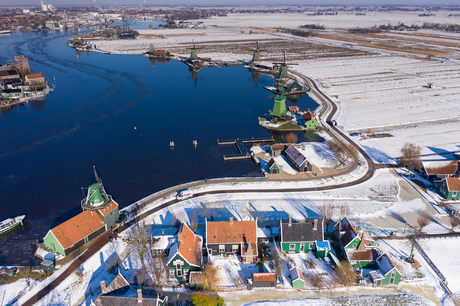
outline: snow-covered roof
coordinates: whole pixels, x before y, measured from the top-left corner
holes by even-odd
[[[458,168],[458,160],[440,160],[438,161],[422,161],[423,168],[424,168],[427,175],[453,175],[457,172]]]
[[[257,237],[260,238],[268,238],[272,237],[272,233],[270,228],[262,227],[257,227]]]
[[[341,221],[334,226],[334,230],[339,232],[340,233],[344,232],[343,233],[343,234],[340,238],[340,240],[343,246],[347,245],[357,236],[357,232],[353,225],[350,222],[347,217],[344,217]]]
[[[166,236],[152,236],[153,240],[160,239],[152,244],[152,249],[158,249],[165,250],[169,248],[173,243],[175,240],[174,236],[170,235]]]
[[[383,279],[384,277],[380,272],[379,270],[376,270],[369,272],[370,277],[371,275],[372,280],[376,280]]]

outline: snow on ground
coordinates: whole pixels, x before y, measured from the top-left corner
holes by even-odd
[[[218,287],[221,289],[226,289],[230,288],[241,287],[247,285],[247,279],[252,277],[252,273],[256,273],[260,271],[257,264],[249,263],[242,263],[235,257],[225,257],[213,256],[210,261],[217,267],[217,279],[219,279]]]
[[[428,256],[434,263],[444,276],[446,277],[448,286],[455,293],[460,293],[460,281],[459,277],[460,273],[460,265],[458,264],[458,255],[460,252],[460,238],[448,238],[446,239],[419,239],[418,243],[424,250]]]
[[[256,302],[242,304],[245,306],[302,306],[306,305],[313,306],[321,306],[325,305],[338,306],[366,305],[373,306],[391,306],[396,305],[407,306],[418,305],[416,306],[428,305],[436,305],[436,304],[417,295],[403,294],[405,295],[377,296],[367,296],[351,297],[329,298],[294,299],[284,300],[276,300]]]
[[[298,173],[295,169],[294,170],[284,156],[275,156],[274,159],[284,172],[294,175]]]
[[[3,285],[0,288],[0,305],[6,305],[10,302],[15,298],[16,298],[19,293],[27,288],[27,279],[20,279],[12,283]]]
[[[457,121],[460,116],[460,92],[457,87],[460,74],[456,64],[449,61],[427,61],[407,57],[385,56],[372,56],[348,59],[312,60],[301,62],[295,69],[318,80],[324,86],[323,90],[330,96],[334,96],[342,108],[338,118],[338,124],[346,131],[364,131],[371,129],[375,132],[390,133],[394,137],[361,139],[357,142],[377,161],[387,162],[387,159],[400,156],[400,149],[407,140],[422,146],[422,154],[438,153],[459,150],[458,144],[454,140],[460,137],[460,128]],[[432,82],[433,88],[422,87]]]

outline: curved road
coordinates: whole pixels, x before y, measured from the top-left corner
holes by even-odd
[[[316,187],[294,188],[247,189],[227,190],[219,190],[199,192],[195,193],[192,197],[197,197],[210,194],[235,193],[244,193],[251,192],[264,193],[301,191],[316,191],[336,189],[355,185],[363,182],[371,178],[376,168],[374,163],[366,153],[335,126],[328,125],[326,121],[331,121],[338,109],[337,105],[325,94],[320,90],[312,79],[290,69],[289,72],[303,79],[309,86],[312,92],[323,102],[323,106],[320,112],[322,117],[326,115],[326,120],[321,119],[324,129],[333,138],[341,142],[345,142],[352,147],[363,156],[368,166],[367,172],[357,180],[345,183],[334,185]],[[63,273],[24,303],[21,305],[32,306],[54,289],[82,264],[106,245],[114,233],[114,229],[106,232],[96,239],[91,246],[67,268]],[[171,195],[175,190],[213,184],[235,182],[264,182],[263,178],[241,178],[239,179],[214,179],[207,181],[198,181],[177,186],[158,192],[139,201],[141,205],[156,201]],[[179,202],[181,200],[173,199],[157,206],[142,214],[135,219],[139,220],[142,219],[162,209]],[[117,232],[121,232],[135,223],[133,220],[116,229]],[[339,175],[345,175],[356,169],[358,165],[354,162],[352,166]],[[284,180],[278,182],[295,181],[300,181],[298,180]],[[302,179],[305,181],[317,179],[315,178]],[[354,155],[355,161],[358,156]]]

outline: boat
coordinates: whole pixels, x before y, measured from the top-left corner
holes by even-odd
[[[9,218],[1,222],[0,223],[0,234],[2,234],[14,228],[19,225],[21,225],[23,224],[23,220],[25,217],[25,215],[21,215],[13,218]]]

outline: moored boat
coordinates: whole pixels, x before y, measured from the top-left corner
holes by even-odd
[[[23,220],[25,217],[25,215],[21,215],[13,218],[9,218],[1,222],[0,223],[0,234],[1,234],[10,230],[14,228],[19,225],[21,225],[23,224]]]

